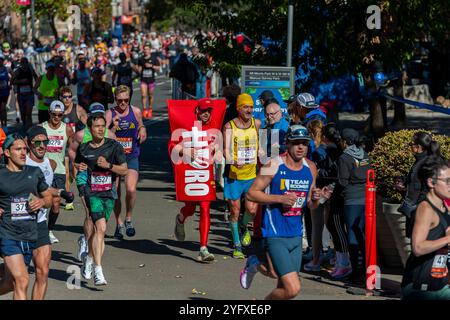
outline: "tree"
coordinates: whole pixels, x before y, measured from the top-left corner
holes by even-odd
[[[401,70],[403,63],[411,59],[418,41],[427,38],[438,43],[450,35],[447,26],[450,19],[450,8],[447,0],[412,1],[390,0],[377,1],[381,16],[381,29],[370,30],[367,26],[367,19],[371,17],[367,12],[368,7],[375,3],[371,0],[330,0],[326,1],[308,0],[295,0],[295,20],[293,48],[293,66],[311,68],[314,77],[318,77],[324,81],[335,75],[363,73],[366,77],[366,87],[376,90],[373,76],[378,62],[378,68],[386,73]],[[253,60],[253,64],[262,61],[272,64],[280,64],[285,59],[287,14],[288,0],[248,0],[244,1],[238,0],[217,1],[207,0],[179,0],[182,5],[194,12],[212,28],[243,32],[258,43],[263,35],[281,44],[278,51],[273,51],[272,56],[265,59]],[[371,99],[370,104],[372,119],[371,127],[376,131],[375,137],[382,135],[386,126],[382,112],[382,104],[379,99]],[[401,122],[404,118],[404,109],[397,105],[397,120]],[[232,56],[224,56],[224,61],[231,64],[241,62]],[[302,84],[302,90],[307,90],[314,78],[310,77]],[[395,82],[397,94],[402,81]],[[310,46],[305,46],[306,41]]]

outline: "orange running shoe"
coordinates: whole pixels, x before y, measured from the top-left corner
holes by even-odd
[[[147,108],[146,110],[144,107],[142,114],[143,118],[146,119],[148,114]]]
[[[147,112],[147,119],[153,118],[152,117],[152,108],[149,108]]]

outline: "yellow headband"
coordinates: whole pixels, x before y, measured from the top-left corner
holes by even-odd
[[[239,109],[246,105],[254,106],[254,103],[252,98],[249,94],[243,93],[245,94],[241,94],[237,97],[237,101],[236,103],[237,109]]]

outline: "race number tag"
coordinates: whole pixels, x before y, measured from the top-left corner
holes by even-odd
[[[116,137],[117,141],[122,145],[125,154],[130,154],[132,151],[132,145],[133,139],[128,137],[120,137],[122,138]]]
[[[240,147],[238,149],[238,163],[248,164],[252,164],[256,163],[256,148]]]
[[[32,220],[36,218],[32,216],[28,213],[27,203],[28,205],[28,198],[26,197],[12,197],[11,200],[11,213],[12,217],[10,218],[14,221],[21,220]]]
[[[443,278],[447,276],[448,274],[447,262],[448,258],[448,251],[445,247],[444,249],[439,249],[435,256],[433,262],[431,270],[431,276],[434,278]]]
[[[54,153],[61,153],[63,150],[64,141],[64,137],[62,136],[49,136],[49,143],[47,147],[47,152]]]
[[[143,77],[145,78],[149,78],[153,77],[153,70],[151,69],[144,69],[143,72]]]
[[[91,191],[97,192],[108,191],[112,189],[112,179],[111,172],[93,172],[91,176]]]
[[[30,94],[32,91],[32,89],[30,85],[24,85],[19,87],[19,93],[24,94]]]
[[[302,213],[302,209],[305,203],[306,199],[306,192],[295,192],[291,191],[288,193],[294,193],[298,196],[297,197],[295,204],[291,207],[285,206],[283,206],[283,213],[282,211],[283,216],[300,216]]]

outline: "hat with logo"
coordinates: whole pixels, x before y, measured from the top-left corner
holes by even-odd
[[[102,103],[94,102],[89,106],[89,110],[91,115],[99,113],[104,114],[105,114],[105,108]]]
[[[300,93],[297,97],[297,102],[302,106],[309,109],[315,109],[319,107],[320,106],[316,103],[315,98],[312,94],[308,93]]]
[[[213,100],[209,98],[203,98],[198,101],[198,107],[200,110],[204,110],[213,109],[214,106],[213,101]]]
[[[63,102],[62,102],[58,100],[54,100],[50,105],[49,109],[51,113],[52,112],[57,111],[64,112],[65,109],[64,106]]]
[[[307,129],[307,128],[301,125],[293,125],[288,128],[286,135],[286,139],[290,141],[295,140],[310,140],[311,138]]]

